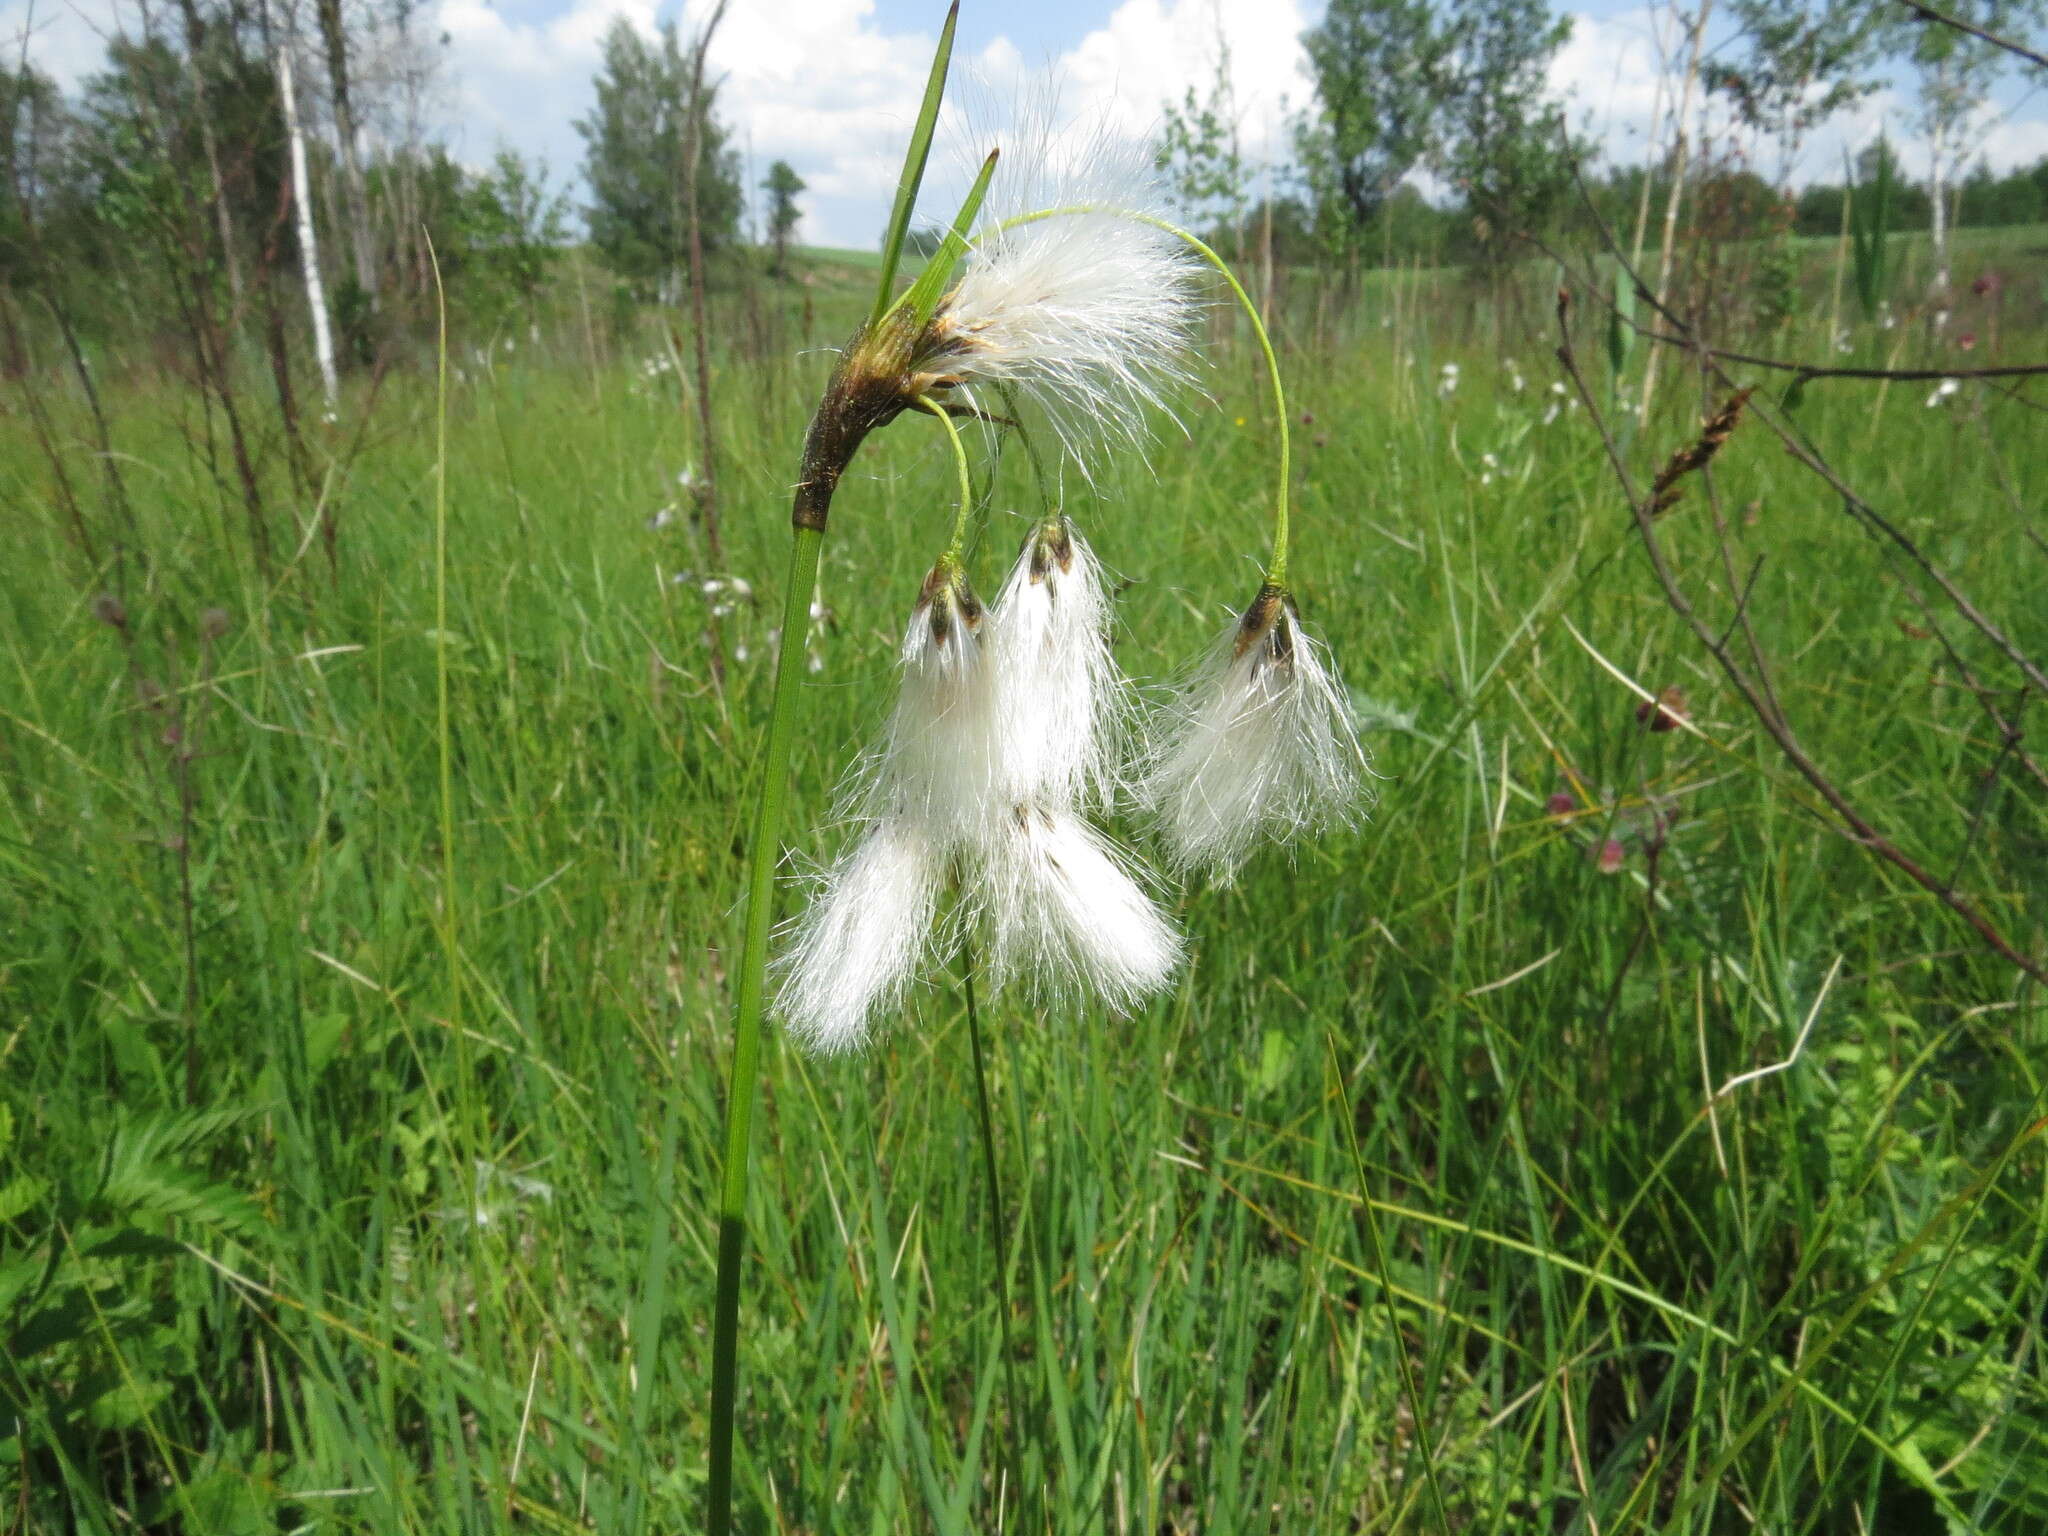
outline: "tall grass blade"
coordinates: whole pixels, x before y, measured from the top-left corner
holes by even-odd
[[[882,248],[882,257],[876,297],[870,315],[870,325],[878,324],[890,308],[890,297],[908,228],[927,163],[930,146],[943,97],[958,16],[959,0],[953,0],[943,25],[920,110],[908,146]]]

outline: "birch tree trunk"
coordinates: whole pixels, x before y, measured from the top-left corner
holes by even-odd
[[[1933,323],[1938,330],[1945,319],[1950,280],[1947,196],[1949,86],[1947,60],[1936,65],[1936,108],[1930,124],[1930,147],[1931,237],[1934,266],[1930,295],[1937,305]]]
[[[339,0],[319,0],[317,11],[329,75],[348,213],[355,282],[374,306],[376,299],[376,274],[365,183],[357,142],[357,129],[351,95],[346,35]]]
[[[297,230],[304,283],[313,325],[316,356],[320,370],[327,405],[331,413],[338,402],[338,386],[332,337],[318,259],[303,132],[296,106],[293,71],[289,43],[280,43],[276,56],[281,102],[289,142],[294,204],[297,214]]]
[[[1656,296],[1660,302],[1669,303],[1667,290],[1675,246],[1677,218],[1686,176],[1693,100],[1702,60],[1704,33],[1713,0],[1702,0],[1692,19],[1687,64],[1676,116],[1671,184],[1664,213]],[[1637,420],[1646,423],[1654,396],[1658,356],[1654,347],[1647,358]]]

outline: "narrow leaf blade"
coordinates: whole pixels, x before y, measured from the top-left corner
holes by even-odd
[[[895,307],[907,307],[912,317],[914,330],[921,331],[934,315],[952,273],[966,247],[968,236],[979,213],[998,160],[999,151],[991,150],[941,246]]]
[[[909,143],[883,245],[881,270],[876,299],[871,314],[871,323],[878,323],[890,307],[890,295],[911,215],[920,188],[943,95],[957,23],[959,0],[952,0],[941,34],[920,111]]]

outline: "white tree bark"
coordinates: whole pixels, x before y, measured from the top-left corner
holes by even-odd
[[[1945,60],[1936,69],[1937,108],[1930,125],[1930,148],[1931,236],[1934,271],[1930,294],[1936,305],[1934,324],[1938,330],[1945,316],[1950,282],[1950,269],[1947,206],[1948,161],[1950,156],[1947,114],[1950,109],[1950,84]]]
[[[1694,96],[1702,65],[1704,36],[1713,0],[1701,0],[1691,18],[1687,60],[1675,117],[1671,172],[1672,178],[1666,202],[1655,293],[1660,301],[1669,303],[1668,289],[1675,250],[1678,216],[1688,169]],[[1647,423],[1653,400],[1657,376],[1658,353],[1652,348],[1646,361],[1642,389],[1636,417],[1639,423]]]
[[[281,101],[289,143],[295,212],[304,284],[313,323],[315,350],[329,412],[337,405],[338,387],[334,350],[318,257],[303,132],[296,106],[292,63],[288,44],[279,45],[277,63]]]

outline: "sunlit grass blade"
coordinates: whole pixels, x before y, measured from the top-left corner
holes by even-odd
[[[878,323],[889,309],[891,291],[926,166],[945,87],[958,16],[959,0],[953,0],[946,17],[918,116],[911,135],[884,238],[878,286],[869,324]]]
[[[991,150],[944,240],[915,281],[889,309],[906,308],[910,312],[913,330],[921,330],[935,314],[951,275],[967,245],[968,237],[977,218],[999,158],[999,150]]]

